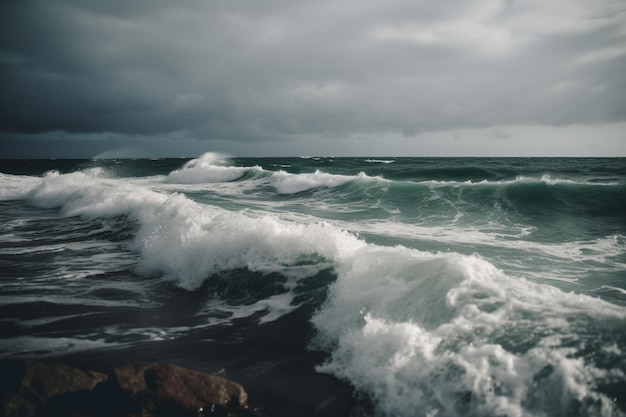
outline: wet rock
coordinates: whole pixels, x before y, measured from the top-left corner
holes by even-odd
[[[12,393],[3,393],[0,397],[0,402],[1,406],[0,411],[0,416],[11,416],[32,417],[36,416],[37,412],[35,405],[31,402],[27,400],[20,395]]]
[[[64,365],[56,364],[46,364],[35,362],[12,361],[4,364],[0,367],[0,389],[2,393],[2,409],[5,416],[25,416],[36,415],[42,410],[46,410],[51,399],[61,397],[69,393],[82,392],[89,392],[99,383],[107,379],[105,374],[94,372],[87,372]]]
[[[240,385],[223,378],[186,369],[171,365],[150,363],[146,364],[132,364],[114,369],[114,375],[121,390],[141,405],[141,411],[156,412],[177,412],[195,416],[200,412],[206,413],[217,410],[227,414],[241,410],[245,410],[247,406],[247,394]]]
[[[26,362],[11,362],[1,369],[2,375],[2,387],[12,387],[20,393],[28,392],[32,394],[42,401],[61,394],[83,390],[92,390],[98,383],[107,379],[107,375],[97,372],[87,372],[61,364],[46,364],[28,361]]]
[[[247,394],[241,385],[224,378],[170,365],[151,363],[135,363],[118,367],[106,373],[85,371],[64,365],[22,361],[11,361],[0,364],[0,415],[8,417],[26,417],[67,415],[76,416],[140,416],[144,417],[177,416],[213,416],[250,417],[259,415],[248,407]]]

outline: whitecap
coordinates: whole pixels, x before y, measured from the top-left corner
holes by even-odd
[[[350,176],[326,173],[317,170],[313,173],[293,174],[281,170],[274,173],[271,178],[272,183],[279,194],[294,194],[318,188],[334,188],[354,180],[359,179],[370,178],[365,173],[360,173],[355,176]]]
[[[167,176],[167,181],[171,183],[190,184],[211,183],[215,183],[235,181],[245,175],[248,170],[263,170],[259,167],[247,167],[227,166],[228,160],[226,156],[219,154],[210,152],[188,162],[180,169],[172,172]]]
[[[363,162],[370,163],[379,163],[388,164],[393,163],[396,161],[394,160],[373,159],[367,159]]]
[[[554,287],[508,276],[480,257],[454,254],[427,254],[404,248],[378,248],[371,245],[338,262],[338,281],[331,286],[329,300],[312,320],[319,332],[315,347],[332,351],[331,359],[317,369],[347,380],[373,399],[381,415],[440,415],[523,416],[542,415],[549,410],[552,416],[616,414],[612,400],[597,386],[624,381],[623,369],[606,367],[605,363],[620,363],[619,349],[604,350],[602,358],[585,356],[588,343],[595,343],[599,329],[605,332],[623,331],[626,321],[626,309],[588,296],[564,292]]]
[[[41,178],[37,177],[16,175],[1,173],[0,171],[0,200],[5,200],[22,199],[33,186],[40,182]]]

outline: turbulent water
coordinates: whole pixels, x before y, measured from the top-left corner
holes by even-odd
[[[319,378],[317,385],[342,381],[355,401],[349,414],[384,416],[606,416],[626,414],[626,159],[441,158],[229,158],[210,153],[195,159],[0,160],[0,358],[100,358],[104,360],[145,359],[224,366],[222,372],[248,380],[263,379],[264,393],[280,400],[280,392],[295,384],[303,402],[309,378]],[[322,404],[311,415],[333,412]]]

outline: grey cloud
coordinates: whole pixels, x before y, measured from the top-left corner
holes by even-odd
[[[198,139],[265,140],[312,134],[345,134],[363,132],[399,132],[409,136],[425,131],[512,124],[558,124],[625,121],[626,117],[626,47],[626,25],[623,13],[612,9],[611,2],[598,2],[587,12],[584,3],[553,1],[533,6],[488,0],[428,3],[424,2],[367,0],[358,2],[252,1],[89,1],[69,0],[50,2],[29,0],[3,2],[0,8],[0,130],[16,132],[111,132],[124,134],[153,135],[181,132]],[[574,12],[559,15],[560,7]]]

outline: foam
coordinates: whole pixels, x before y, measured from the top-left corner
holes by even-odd
[[[197,288],[210,276],[218,272],[242,268],[255,272],[260,272],[306,262],[307,256],[319,255],[331,259],[341,250],[337,247],[343,244],[356,244],[356,239],[350,235],[324,224],[301,225],[282,221],[272,215],[255,216],[251,213],[236,213],[223,210],[216,207],[199,205],[178,194],[166,200],[159,207],[142,218],[141,226],[134,241],[134,247],[142,253],[141,269],[146,273],[163,272],[166,278],[189,290]]]
[[[328,302],[312,320],[320,334],[315,346],[332,351],[331,359],[317,369],[349,381],[360,391],[365,392],[373,398],[381,415],[435,415],[526,416],[551,414],[557,416],[618,414],[611,399],[597,390],[598,385],[622,382],[625,376],[619,368],[604,368],[602,364],[620,362],[619,349],[606,349],[601,356],[584,356],[585,345],[596,338],[599,327],[610,331],[623,328],[626,323],[626,309],[591,297],[561,291],[556,288],[510,277],[479,257],[454,254],[426,254],[404,248],[382,248],[368,246],[339,263],[337,283],[332,284]]]
[[[20,336],[18,337],[0,339],[0,358],[5,358],[18,357],[22,358],[35,357],[52,357],[61,355],[65,355],[69,352],[74,352],[107,348],[118,348],[124,345],[120,343],[108,342],[101,339],[92,340],[88,339],[57,337],[52,338],[29,336]],[[38,350],[33,350],[33,346],[37,346]]]
[[[84,317],[89,316],[96,313],[85,313],[81,314],[77,314],[57,316],[52,316],[42,317],[34,319],[21,320],[16,318],[6,319],[2,319],[1,321],[14,323],[20,326],[25,327],[35,327],[48,324],[75,318]]]
[[[526,260],[535,256],[563,267],[562,272],[556,267],[552,267],[550,273],[541,272],[542,278],[568,279],[572,280],[596,267],[602,270],[623,270],[626,266],[624,255],[624,236],[618,234],[587,240],[580,240],[552,243],[545,243],[529,240],[527,236],[533,231],[525,226],[514,226],[493,224],[488,227],[479,225],[445,225],[437,226],[422,219],[425,224],[413,224],[391,220],[364,222],[341,222],[341,226],[356,233],[367,233],[422,242],[435,242],[448,245],[452,244],[468,246],[475,248],[479,246],[490,247],[499,251],[504,250],[513,252],[502,261],[513,266],[521,258]],[[526,276],[532,276],[534,268],[526,264],[516,270],[523,269]],[[576,268],[570,268],[576,263]]]
[[[83,306],[106,307],[138,307],[138,300],[134,299],[129,301],[124,301],[106,300],[98,298],[88,297],[78,297],[70,295],[54,294],[49,294],[38,296],[15,295],[13,294],[9,296],[0,296],[0,306],[18,305],[32,303],[48,303],[66,306]],[[141,300],[141,306],[149,306],[145,300]],[[41,290],[46,289],[44,285],[39,285],[36,289]],[[50,289],[53,289],[51,285]]]
[[[300,304],[293,304],[294,295],[291,291],[287,293],[272,295],[266,299],[260,300],[250,305],[230,306],[223,305],[214,309],[225,312],[230,313],[230,319],[237,319],[246,318],[261,312],[264,312],[259,321],[261,324],[274,321],[282,316],[291,312],[298,308]]]
[[[468,186],[491,186],[495,185],[500,186],[504,185],[527,184],[543,184],[552,186],[559,185],[572,185],[597,186],[619,186],[620,184],[616,182],[601,182],[579,181],[568,179],[554,178],[548,174],[544,174],[540,177],[518,176],[514,179],[493,181],[484,179],[479,181],[468,180],[464,181],[442,180],[433,180],[417,181],[418,184],[440,187],[444,187],[451,186],[455,187]]]
[[[370,163],[379,163],[388,164],[396,162],[394,161],[396,160],[391,160],[373,159],[367,159],[363,162]]]
[[[182,169],[176,170],[170,173],[166,180],[171,183],[190,184],[212,183],[227,182],[234,181],[244,176],[249,170],[262,171],[261,167],[246,167],[226,166],[228,159],[223,155],[215,153],[206,153],[198,158],[190,161],[185,164]]]
[[[119,340],[129,340],[129,343],[156,342],[175,339],[188,335],[190,331],[195,330],[202,329],[219,324],[215,322],[210,321],[199,325],[189,326],[161,327],[137,327],[129,328],[125,326],[112,326],[104,328],[104,333],[109,337]],[[218,323],[223,325],[223,322]]]
[[[8,200],[23,199],[25,194],[35,185],[41,180],[36,177],[25,176],[6,174],[0,172],[0,200]]]
[[[353,236],[326,223],[301,224],[281,219],[275,215],[249,211],[232,212],[214,206],[197,203],[180,194],[157,192],[122,180],[101,177],[92,173],[77,172],[70,174],[49,173],[28,194],[28,199],[34,205],[51,208],[59,208],[70,216],[101,217],[125,216],[137,223],[137,230],[129,246],[141,255],[136,269],[142,275],[158,275],[182,288],[192,291],[198,288],[211,276],[223,271],[245,269],[263,274],[279,272],[290,278],[290,284],[284,290],[288,295],[300,280],[316,274],[344,251],[349,251],[365,244]],[[262,319],[267,322],[291,311],[285,303],[286,298],[263,300],[255,308],[267,310]]]
[[[57,172],[51,172],[46,174],[43,180],[28,192],[27,199],[34,205],[47,208],[59,208],[68,215],[73,216],[80,215],[90,217],[109,217],[127,215],[134,217],[141,215],[142,210],[161,204],[168,196],[140,187],[136,186],[119,179],[98,177],[98,172],[76,172],[62,175]]]
[[[370,178],[365,173],[360,173],[355,176],[349,176],[325,173],[317,170],[313,173],[297,174],[288,173],[280,169],[272,175],[271,180],[278,193],[283,194],[294,194],[322,187],[333,188],[347,183],[353,180],[358,179]]]

